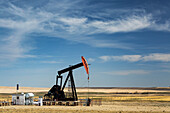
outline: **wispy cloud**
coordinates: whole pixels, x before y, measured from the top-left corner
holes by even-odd
[[[170,32],[170,21],[165,21],[165,23],[163,23],[159,24],[155,23],[150,26],[150,29],[158,31],[165,31]]]
[[[102,72],[103,74],[116,76],[117,75],[123,76],[130,75],[149,75],[161,73],[163,76],[166,72],[168,75],[170,72],[170,70],[164,69],[160,70],[162,69],[154,70],[143,70],[137,69],[135,70],[118,70],[114,71]],[[164,74],[162,74],[163,72]]]
[[[101,59],[105,61],[114,60],[119,60],[126,61],[135,62],[141,60],[141,55],[124,55],[122,56],[104,56],[98,57]]]
[[[157,61],[166,62],[170,62],[170,54],[156,53],[151,53],[153,54],[145,55],[129,55],[115,56],[100,56],[99,58],[104,61],[112,61],[110,60],[118,61],[116,60],[123,61],[135,62],[142,61]]]
[[[104,33],[108,34],[109,33],[126,32],[136,31],[142,29],[147,28],[153,23],[151,19],[152,18],[151,15],[147,15],[137,16],[131,15],[131,16],[119,19],[113,20],[101,21],[103,20],[95,20],[91,21],[86,18],[71,18],[69,17],[59,18],[59,21],[63,22],[64,25],[67,25],[67,27],[65,27],[69,32],[73,32],[73,31],[77,33],[81,31],[81,33],[92,34],[100,33]]]
[[[8,13],[16,16],[22,19],[17,19],[13,17],[9,18],[0,18],[0,28],[4,28],[9,29],[9,32],[7,36],[1,37],[0,44],[0,48],[1,60],[14,60],[18,58],[33,58],[36,56],[34,55],[29,55],[28,52],[34,48],[25,42],[27,39],[27,35],[32,31],[38,28],[38,24],[39,22],[37,20],[31,19],[26,20],[27,14],[23,9],[17,7],[12,4],[9,3],[9,8],[5,8],[4,11],[8,12]]]
[[[90,58],[89,57],[88,62],[94,62],[96,60],[94,58]]]
[[[169,62],[170,60],[170,54],[169,54],[156,53],[148,55],[147,56],[143,56],[142,60],[143,59],[145,61],[158,61]]]
[[[29,37],[30,34],[37,33],[41,33],[41,35],[51,36],[61,38],[63,38],[67,40],[75,41],[81,43],[85,43],[95,47],[113,47],[120,48],[122,47],[120,43],[110,42],[96,39],[92,38],[91,37],[87,38],[86,34],[94,34],[91,32],[98,33],[96,32],[101,31],[103,32],[102,28],[98,27],[93,23],[100,23],[100,21],[90,21],[86,18],[82,17],[68,17],[61,14],[57,12],[56,14],[47,11],[35,9],[28,7],[23,8],[15,6],[14,4],[8,3],[8,7],[4,7],[3,11],[11,15],[10,18],[0,17],[0,27],[2,28],[6,28],[10,30],[9,35],[4,37],[1,41],[2,44],[0,44],[1,48],[1,56],[8,56],[12,59],[20,58],[23,54],[23,59],[25,54],[26,55],[27,54],[34,48],[32,47],[26,43],[24,43]],[[106,22],[102,22],[107,26],[104,27],[109,27]],[[15,57],[18,56],[20,57]]]
[[[84,24],[87,20],[87,18],[72,18],[68,17],[70,18],[59,18],[60,21],[68,25],[80,25]]]
[[[20,58],[23,55],[29,55],[29,52],[34,48],[25,41],[33,34],[39,35],[50,36],[55,37],[86,44],[95,47],[119,48],[124,49],[130,49],[131,47],[125,43],[122,43],[118,41],[116,42],[112,40],[108,39],[98,39],[98,37],[94,37],[93,35],[100,33],[108,34],[112,34],[120,32],[132,32],[140,30],[145,29],[168,31],[170,25],[168,21],[164,24],[167,26],[162,26],[158,28],[159,24],[153,19],[152,14],[148,14],[144,13],[139,15],[133,14],[126,15],[120,18],[103,19],[95,18],[91,19],[86,15],[81,15],[80,16],[81,12],[76,12],[75,11],[73,16],[73,9],[81,2],[77,1],[69,4],[67,0],[60,3],[57,2],[58,5],[53,5],[55,1],[50,2],[45,6],[46,8],[41,9],[40,7],[36,8],[26,5],[22,7],[13,4],[9,2],[6,2],[6,7],[2,7],[2,9],[0,12],[3,16],[0,16],[0,28],[9,29],[9,34],[3,37],[0,41],[0,46],[1,56],[11,56],[12,59]],[[114,59],[121,60],[121,59],[133,62],[140,60],[139,56],[132,56],[126,55],[128,56],[124,56],[120,59],[117,57],[107,57],[107,59]],[[99,12],[96,16],[103,16]],[[50,9],[58,9],[54,11]],[[106,59],[106,57],[102,57],[100,58]],[[19,57],[14,57],[16,56],[21,56]],[[147,58],[144,59],[147,61]],[[77,17],[76,13],[78,13]]]
[[[121,70],[119,71],[106,72],[102,72],[105,74],[112,75],[145,75],[150,73],[150,71],[142,70]]]
[[[89,26],[96,28],[95,34],[96,32],[103,33],[101,32],[106,33],[110,33],[123,32],[127,32],[136,31],[142,29],[147,28],[152,24],[151,17],[150,15],[138,16],[133,16],[132,14],[132,16],[121,19],[109,21],[95,21],[90,23]]]

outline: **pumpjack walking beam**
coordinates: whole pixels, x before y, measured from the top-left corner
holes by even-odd
[[[63,73],[67,72],[71,70],[74,70],[75,69],[83,66],[83,63],[79,63],[79,64],[74,65],[59,71],[58,72],[59,77],[62,73]]]

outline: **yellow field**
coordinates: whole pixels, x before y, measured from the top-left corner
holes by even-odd
[[[158,92],[162,93],[166,92],[170,93],[170,87],[166,87],[158,88],[160,87],[152,88],[109,88],[105,87],[107,88],[90,88],[89,87],[89,92],[100,93],[145,93],[149,92],[151,93]],[[29,87],[20,87],[19,93],[20,92],[48,92],[50,88],[45,88]],[[12,87],[0,86],[0,93],[16,93],[16,87]],[[77,88],[76,91],[82,93],[80,92],[84,93],[82,92],[87,92],[88,90],[87,88]],[[66,87],[64,91],[67,92],[68,90]]]
[[[170,113],[170,104],[168,103],[148,103],[123,102],[115,102],[111,105],[107,105],[95,106],[86,107],[88,106],[10,106],[0,107],[0,113],[15,113],[13,112],[20,113]]]
[[[101,88],[97,89],[93,88],[91,88],[89,93],[87,94],[87,88],[78,88],[77,91],[79,100],[80,99],[86,99],[88,94],[95,104],[96,101],[102,100],[102,105],[100,106],[93,104],[94,105],[89,107],[83,106],[10,106],[0,107],[0,113],[11,113],[16,112],[20,113],[24,112],[29,113],[35,112],[34,113],[63,113],[69,112],[70,113],[91,113],[89,112],[98,113],[151,113],[151,112],[155,113],[159,113],[163,112],[170,113],[170,88],[136,88],[138,89],[132,88],[119,88],[121,89],[115,88],[105,88],[107,89]],[[0,87],[0,92],[4,92],[0,94],[0,101],[11,101],[11,94],[16,91],[13,90],[16,88],[12,87],[8,88],[9,87]],[[23,88],[19,91],[26,92],[34,92],[35,96],[35,98],[39,98],[37,97],[42,96],[50,89],[48,88],[28,88],[21,87]],[[4,93],[5,91],[11,93]],[[13,89],[12,91],[8,89]]]
[[[93,100],[99,99],[103,99],[101,100],[107,102],[120,101],[151,101],[166,102],[170,102],[170,88],[132,88],[119,88],[121,89],[115,88],[90,88],[89,91],[90,91],[88,95],[90,96],[88,97],[95,99]],[[0,86],[0,101],[11,101],[11,94],[16,93],[15,88],[16,87],[4,87]],[[25,87],[21,87],[20,90],[20,92],[34,92],[35,96],[35,98],[39,98],[37,97],[42,96],[46,93],[47,93],[50,88],[37,88]],[[88,89],[86,88],[77,88],[77,91],[79,99],[82,99],[87,98],[87,93]],[[66,87],[65,92],[67,92],[67,88]]]
[[[94,99],[97,98],[101,98],[103,102],[104,100],[105,102],[120,101],[139,101],[137,102],[144,101],[150,101],[165,102],[170,102],[170,96],[142,96],[144,97],[138,96],[127,96],[129,97],[126,96],[122,97],[121,95],[121,97],[117,96],[118,97],[90,97]]]

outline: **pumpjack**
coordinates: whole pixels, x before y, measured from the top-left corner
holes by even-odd
[[[47,101],[76,101],[78,100],[75,84],[73,76],[73,70],[81,67],[84,66],[86,71],[88,75],[88,80],[89,78],[89,71],[88,64],[85,58],[82,55],[81,59],[82,57],[82,62],[75,65],[70,66],[67,68],[63,69],[59,71],[58,70],[58,74],[56,78],[56,84],[49,90],[47,94],[44,95],[44,100]],[[65,87],[68,81],[69,83],[70,81],[71,92],[68,97],[68,95],[66,95],[66,93],[64,91]],[[62,81],[63,77],[62,74],[65,73],[68,72],[68,74],[64,83],[62,87]]]

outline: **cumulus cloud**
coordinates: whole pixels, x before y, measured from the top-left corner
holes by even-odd
[[[116,60],[123,61],[135,62],[140,61],[154,61],[169,62],[170,60],[170,54],[157,53],[153,53],[148,55],[142,55],[144,56],[140,55],[129,55],[115,56],[100,56],[99,58],[104,61],[108,61],[113,60],[118,61]]]
[[[141,70],[121,70],[119,71],[105,72],[103,73],[110,75],[143,75],[151,73],[149,72],[151,71]]]

